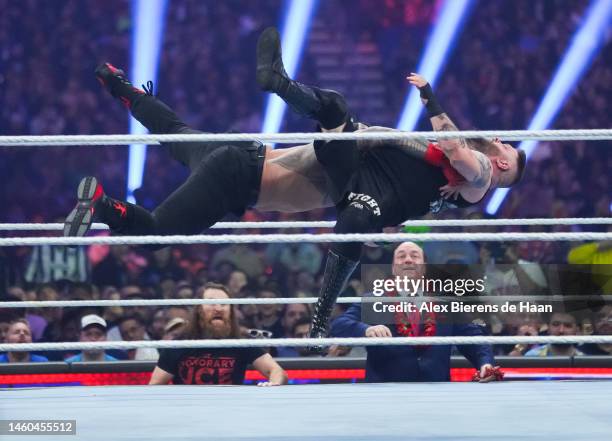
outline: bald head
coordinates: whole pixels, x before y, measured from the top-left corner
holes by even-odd
[[[425,259],[423,250],[420,246],[413,242],[403,242],[394,250],[393,269],[393,275],[396,276],[412,278],[414,279],[422,277],[425,273]]]

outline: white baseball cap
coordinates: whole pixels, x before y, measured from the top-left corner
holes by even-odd
[[[168,322],[164,328],[164,332],[168,332],[180,325],[182,325],[186,323],[186,322],[183,318],[179,317],[174,318]]]
[[[105,320],[101,317],[95,314],[90,314],[82,317],[81,322],[81,328],[82,330],[89,326],[93,325],[97,325],[102,327],[106,330],[107,328],[107,324]]]

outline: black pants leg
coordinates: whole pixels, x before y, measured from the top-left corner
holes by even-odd
[[[224,166],[234,158],[231,145],[218,148],[197,165],[185,182],[155,209],[152,214],[155,224],[156,234],[196,234],[209,227],[220,220],[232,210],[231,202],[227,196],[229,190],[233,184],[232,179],[223,172]]]
[[[135,99],[132,105],[131,110],[132,115],[151,132],[155,134],[198,134],[203,132],[188,127],[176,114],[173,110],[160,100],[150,95],[142,95]],[[187,166],[193,171],[205,156],[222,144],[215,142],[181,142],[177,143],[163,143],[172,157]]]
[[[127,215],[119,218],[113,208],[113,200],[109,198],[108,206],[96,211],[102,216],[100,220],[109,224],[115,233],[126,235],[147,235],[196,234],[220,220],[231,210],[231,202],[227,196],[227,191],[233,184],[227,173],[223,173],[224,166],[234,159],[233,147],[216,143],[165,143],[173,158],[190,167],[191,173],[187,180],[151,213],[138,205],[124,203],[127,208]],[[202,133],[188,127],[168,106],[150,95],[142,95],[133,102],[132,113],[144,126],[154,133]]]

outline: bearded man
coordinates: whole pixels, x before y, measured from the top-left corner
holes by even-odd
[[[201,348],[164,349],[160,351],[160,356],[149,383],[153,385],[167,384],[171,381],[175,384],[226,385],[231,384],[238,385],[244,383],[246,368],[250,364],[268,380],[258,384],[264,387],[287,384],[287,374],[272,357],[260,348]],[[230,339],[241,338],[234,305],[204,304],[196,307],[180,338],[193,340],[198,339]],[[225,286],[209,282],[201,290],[202,299],[230,299],[229,292]]]

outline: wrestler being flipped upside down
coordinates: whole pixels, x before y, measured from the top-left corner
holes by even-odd
[[[152,212],[137,205],[108,197],[95,177],[85,177],[77,189],[78,202],[65,221],[64,236],[81,236],[86,234],[94,220],[108,224],[113,234],[138,235],[198,234],[230,213],[240,216],[248,207],[263,211],[299,212],[334,205],[337,210],[336,233],[370,233],[452,206],[467,206],[479,203],[490,189],[513,185],[522,177],[525,161],[524,153],[498,141],[455,139],[432,144],[425,141],[345,141],[317,142],[290,148],[273,150],[258,141],[175,143],[164,144],[173,158],[188,166],[191,172],[187,180]],[[372,127],[356,122],[350,115],[344,98],[337,92],[304,85],[290,79],[283,68],[279,35],[275,29],[267,28],[258,40],[257,79],[262,89],[278,94],[295,111],[317,121],[322,131],[376,131],[393,129]],[[123,71],[106,62],[96,70],[96,76],[112,95],[124,103],[135,118],[153,133],[203,133],[189,127],[167,106],[147,91],[134,87],[127,79]],[[326,335],[328,319],[336,299],[359,261],[362,243],[334,243],[328,253],[323,286],[316,307],[310,336],[319,337]],[[438,104],[431,88],[423,78],[413,74],[408,80],[419,88],[434,130],[458,130]]]

